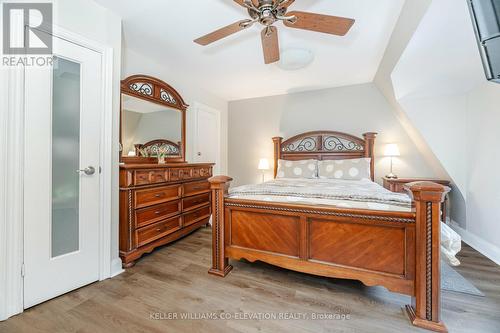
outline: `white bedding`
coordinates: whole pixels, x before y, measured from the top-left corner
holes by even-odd
[[[314,205],[326,205],[344,208],[352,208],[391,211],[411,211],[411,198],[406,194],[394,193],[369,180],[361,180],[317,179],[296,179],[282,178],[255,185],[247,185],[231,188],[229,192],[229,198],[274,202],[295,203]],[[461,237],[443,222],[441,228],[441,249],[445,259],[454,266],[461,264],[455,256],[461,249]]]
[[[376,210],[399,211],[411,211],[411,200],[406,194],[394,193],[384,188],[378,184],[369,180],[312,179],[302,179],[280,178],[260,184],[240,186],[230,189],[229,195],[233,198],[276,202],[299,203],[318,205],[327,205],[345,208],[355,208]]]

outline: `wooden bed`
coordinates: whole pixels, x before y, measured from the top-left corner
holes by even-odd
[[[223,277],[232,270],[229,259],[245,259],[251,262],[260,261],[292,270],[327,277],[359,280],[368,286],[384,286],[390,291],[412,296],[412,304],[405,307],[409,318],[414,325],[439,332],[448,332],[440,317],[440,226],[441,204],[449,188],[431,182],[419,182],[406,185],[413,200],[413,209],[409,212],[404,212],[341,208],[332,206],[279,203],[228,198],[228,189],[232,178],[224,176],[210,178],[212,192],[213,222],[212,266],[208,273]],[[301,134],[285,141],[281,138],[274,138],[275,164],[275,178],[278,159],[289,160],[315,159],[329,160],[368,157],[372,158],[371,173],[373,181],[375,133],[364,133],[363,139],[339,132],[321,131]]]

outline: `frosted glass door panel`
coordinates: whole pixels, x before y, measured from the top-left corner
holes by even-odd
[[[52,216],[51,235],[52,257],[58,256],[77,251],[79,247],[79,221],[80,177],[77,172],[80,164],[80,93],[81,89],[80,78],[80,64],[58,57],[54,57],[53,78],[52,113]]]

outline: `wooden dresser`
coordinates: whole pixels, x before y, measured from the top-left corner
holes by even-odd
[[[200,227],[208,224],[211,214],[211,201],[210,186],[207,179],[212,176],[213,164],[201,164],[174,163],[170,164],[124,164],[120,166],[120,237],[119,241],[120,255],[124,267],[130,267],[134,265],[136,260],[144,254],[152,251],[157,247],[174,241],[192,232]]]

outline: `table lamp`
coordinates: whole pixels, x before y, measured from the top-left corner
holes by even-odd
[[[393,173],[393,158],[395,157],[399,157],[400,153],[399,148],[397,144],[387,144],[385,148],[384,154],[386,157],[390,157],[390,172],[386,177],[390,179],[396,179],[399,177]]]
[[[261,158],[258,165],[258,170],[261,170],[262,172],[262,182],[265,182],[265,171],[269,170],[270,169],[270,165],[268,159],[264,158]]]

